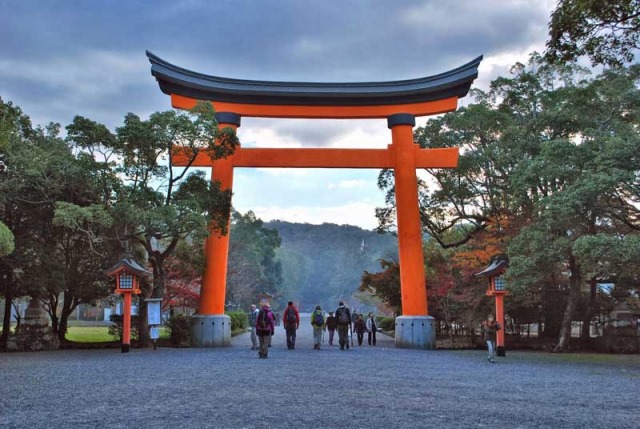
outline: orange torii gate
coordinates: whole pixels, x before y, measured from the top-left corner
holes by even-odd
[[[273,82],[231,79],[205,75],[177,67],[147,52],[155,76],[163,92],[171,96],[172,107],[191,110],[199,100],[210,100],[216,111],[216,117],[221,127],[239,128],[242,117],[303,118],[386,118],[393,142],[385,149],[329,149],[237,148],[232,156],[214,161],[205,153],[200,152],[191,166],[212,167],[212,180],[220,181],[222,189],[232,189],[234,167],[338,168],[394,168],[397,214],[403,316],[396,319],[396,345],[401,347],[435,349],[435,330],[432,317],[428,316],[427,295],[418,200],[416,168],[456,168],[458,159],[458,148],[422,149],[413,143],[413,130],[416,116],[433,115],[455,110],[458,99],[466,95],[476,75],[481,56],[454,70],[430,77],[401,81],[366,83],[309,83]],[[230,344],[230,320],[224,313],[229,235],[211,234],[205,244],[206,263],[202,281],[199,309],[192,326],[192,343],[197,346],[222,346]],[[178,156],[173,158],[176,166],[187,165],[188,158]]]

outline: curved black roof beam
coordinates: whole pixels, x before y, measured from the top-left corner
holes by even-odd
[[[326,106],[368,106],[418,103],[456,97],[464,97],[468,92],[472,83],[478,77],[478,67],[483,57],[480,56],[466,64],[452,70],[432,76],[407,80],[375,82],[325,83],[280,82],[234,79],[207,75],[184,69],[169,63],[148,51],[145,52],[151,64],[151,73],[157,80],[162,91],[167,95],[175,94],[195,99],[244,104]]]

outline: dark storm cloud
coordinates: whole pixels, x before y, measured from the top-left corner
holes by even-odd
[[[412,78],[443,72],[482,54],[490,56],[525,51],[531,46],[543,47],[546,25],[553,2],[507,1],[384,1],[380,0],[268,1],[153,1],[115,2],[102,0],[37,2],[0,0],[0,95],[19,105],[38,122],[58,121],[66,124],[77,113],[115,127],[129,110],[142,114],[169,108],[169,98],[162,94],[150,74],[144,51],[148,49],[170,62],[202,73],[249,79],[315,81],[370,81]],[[276,132],[295,135],[301,140],[324,144],[341,132],[343,127],[304,126],[293,123],[276,126]]]

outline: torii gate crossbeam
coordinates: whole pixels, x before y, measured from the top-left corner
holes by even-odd
[[[401,286],[403,316],[396,319],[396,346],[429,349],[435,348],[435,330],[433,318],[428,315],[427,295],[417,189],[416,168],[456,168],[458,159],[458,148],[434,149],[421,149],[413,143],[413,130],[416,116],[430,115],[455,110],[458,98],[465,96],[477,74],[477,69],[482,57],[451,71],[430,77],[401,81],[369,83],[303,83],[250,81],[209,76],[179,68],[147,52],[155,76],[163,92],[170,94],[173,107],[188,109],[193,108],[199,99],[212,102],[220,126],[235,129],[240,126],[241,117],[312,118],[386,118],[393,142],[385,149],[319,149],[237,148],[234,154],[224,159],[212,161],[206,152],[199,152],[194,160],[185,153],[173,154],[173,165],[212,167],[212,180],[220,182],[222,189],[233,189],[233,171],[235,167],[342,168],[389,168],[394,170],[396,195]],[[230,344],[230,320],[224,313],[229,236],[212,233],[205,243],[205,263],[198,314],[192,326],[192,343],[197,346],[222,346]]]

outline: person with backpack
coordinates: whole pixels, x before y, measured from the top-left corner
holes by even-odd
[[[333,340],[336,328],[337,328],[337,321],[335,317],[333,312],[329,312],[329,316],[327,317],[325,322],[326,326],[327,331],[328,329],[329,335],[329,345],[333,345]]]
[[[490,363],[495,363],[494,356],[495,358],[496,342],[496,332],[501,329],[500,325],[494,318],[493,314],[489,314],[487,318],[482,325],[484,333],[483,332],[483,337],[487,344],[488,348],[488,358],[487,358]]]
[[[368,333],[368,342],[369,346],[373,345],[374,347],[376,344],[376,339],[377,327],[375,319],[373,313],[370,312],[367,319],[366,324],[366,329]]]
[[[347,351],[349,348],[349,342],[348,337],[349,333],[349,329],[352,322],[350,310],[346,307],[342,301],[341,301],[338,308],[335,313],[337,322],[337,327],[339,340],[340,350],[344,350],[346,345]]]
[[[257,316],[256,327],[257,334],[259,338],[259,351],[258,356],[262,359],[267,359],[268,355],[268,347],[272,333],[275,327],[275,319],[269,305],[264,305]]]
[[[311,316],[311,323],[313,330],[314,349],[319,350],[323,332],[326,328],[325,321],[320,305],[317,305],[314,311]]]
[[[251,308],[251,312],[249,318],[251,329],[251,339],[252,345],[251,350],[258,350],[258,341],[256,328],[257,320],[260,311],[256,305],[252,304],[250,308]]]
[[[359,314],[356,319],[354,326],[354,331],[355,331],[357,335],[358,345],[361,346],[363,341],[364,335],[367,329],[366,324],[362,316],[362,314]]]
[[[287,307],[284,312],[283,317],[283,322],[286,332],[287,346],[289,350],[293,350],[295,347],[296,331],[299,327],[300,318],[299,313],[297,309],[294,305],[292,301],[289,301]]]

